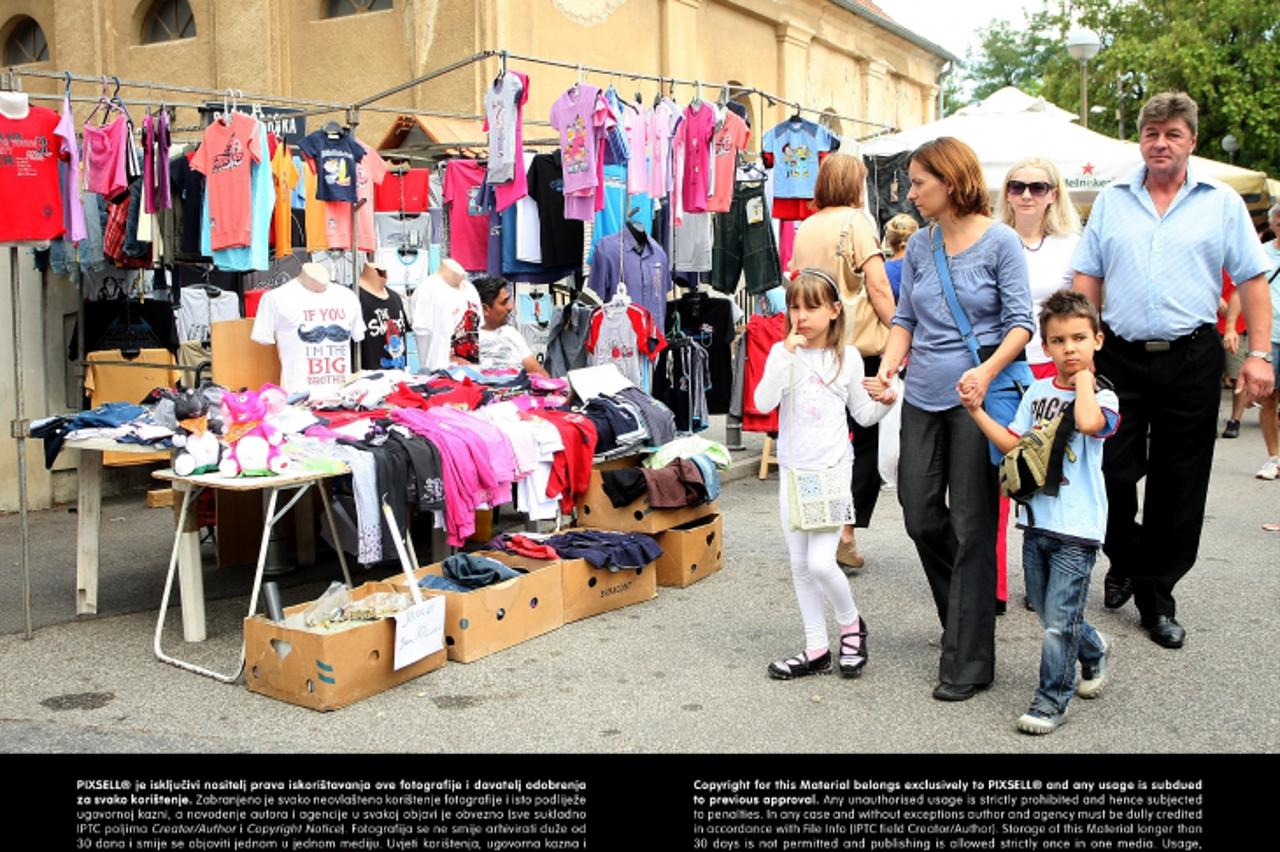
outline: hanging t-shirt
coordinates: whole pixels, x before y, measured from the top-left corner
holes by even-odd
[[[209,213],[210,245],[213,250],[250,245],[252,240],[253,207],[252,164],[265,161],[266,153],[260,142],[260,123],[244,113],[232,112],[229,123],[217,119],[206,128],[202,143],[191,160],[191,167],[206,176],[205,194]]]
[[[397,213],[375,213],[375,231],[377,239],[376,261],[387,269],[389,286],[412,294],[429,273],[430,216],[423,214],[401,216]]]
[[[580,268],[583,261],[584,227],[582,221],[566,219],[564,207],[563,183],[559,151],[555,154],[540,154],[535,157],[529,171],[529,195],[537,204],[540,231],[541,261],[544,266]]]
[[[762,149],[773,156],[775,173],[774,199],[795,198],[809,199],[813,197],[819,163],[819,154],[828,152],[837,148],[836,139],[825,127],[801,118],[793,118],[774,127],[764,135]]]
[[[277,147],[271,159],[271,166],[276,198],[273,214],[273,227],[275,250],[275,257],[280,258],[292,254],[292,209],[291,200],[293,189],[299,182],[300,176],[288,147],[282,144]]]
[[[640,104],[626,103],[622,110],[622,123],[628,141],[629,157],[627,164],[627,186],[630,193],[648,195],[650,191],[649,157],[651,149],[652,111]]]
[[[712,212],[728,212],[731,207],[734,193],[737,158],[739,152],[746,148],[750,133],[744,121],[734,113],[726,109],[721,124],[714,134],[712,146],[712,157],[714,165],[714,180],[711,193],[707,202],[707,209]]]
[[[707,407],[711,414],[728,414],[732,394],[733,362],[732,346],[735,336],[733,316],[734,303],[728,299],[709,296],[705,292],[691,294],[668,303],[666,328],[669,336],[675,330],[677,322],[681,334],[699,343],[708,352],[711,381],[706,393]]]
[[[128,144],[128,124],[124,115],[118,115],[115,120],[105,125],[97,126],[87,123],[84,127],[86,185],[89,190],[114,201],[127,187],[126,157]]]
[[[532,350],[523,335],[514,326],[507,324],[495,330],[481,328],[479,334],[479,364],[484,369],[520,369],[525,359],[532,356]]]
[[[665,198],[671,189],[671,143],[679,115],[678,105],[665,97],[653,110],[650,116],[650,130],[648,136],[650,147],[649,167],[650,185],[648,192],[651,197],[656,199]]]
[[[414,168],[402,173],[390,172],[375,190],[375,212],[387,212],[423,213],[429,208],[429,170],[424,168]]]
[[[180,291],[180,306],[176,316],[176,324],[179,338],[182,342],[195,341],[208,341],[211,336],[211,325],[215,322],[240,319],[239,299],[236,293],[212,288],[213,294],[203,286],[183,287]]]
[[[691,105],[686,108],[679,131],[682,136],[684,156],[683,187],[683,208],[685,212],[695,213],[707,211],[707,200],[710,193],[710,159],[711,143],[715,130],[715,110],[709,103],[702,101],[697,106]]]
[[[602,99],[600,89],[584,82],[570,88],[557,99],[550,110],[550,123],[560,132],[562,169],[564,183],[563,192],[567,195],[593,191],[597,185],[597,129],[604,124],[607,108]]]
[[[204,175],[193,169],[189,158],[183,154],[171,159],[170,166],[170,178],[174,197],[180,200],[181,236],[178,259],[191,260],[201,258],[202,227],[206,179]]]
[[[268,160],[264,155],[262,161],[252,163],[249,168],[251,189],[250,203],[250,238],[246,246],[231,246],[218,249],[213,246],[214,221],[210,210],[211,196],[207,192],[204,199],[205,212],[201,246],[202,253],[213,258],[214,265],[222,270],[243,271],[254,270],[265,271],[270,268],[269,236],[272,214],[275,204],[275,190]],[[267,149],[267,133],[264,123],[254,122],[256,126],[255,140],[264,154]]]
[[[66,159],[64,166],[66,190],[63,194],[63,215],[65,230],[64,239],[71,242],[80,242],[88,237],[81,194],[82,176],[74,117],[69,98],[64,96],[62,113],[55,132],[61,140]]]
[[[364,322],[365,334],[360,344],[361,366],[362,370],[395,369],[407,369],[407,340],[411,328],[402,297],[389,289],[386,298],[382,298],[360,286],[357,292]]]
[[[348,288],[331,284],[322,292],[312,291],[296,278],[265,294],[260,303],[251,336],[252,340],[265,345],[276,344],[281,364],[281,387],[288,393],[309,391],[314,398],[332,398],[349,377],[351,370],[350,343],[364,338],[364,326],[358,298]]]
[[[508,72],[501,75],[486,91],[483,99],[489,143],[489,158],[487,172],[487,182],[494,186],[512,181],[520,168],[516,138],[516,131],[519,118],[517,106],[524,84],[514,72]]]
[[[354,211],[357,218],[359,250],[367,252],[376,250],[376,239],[374,221],[374,187],[384,179],[388,170],[385,161],[371,148],[362,142],[358,142],[366,154],[355,166],[358,189],[358,198],[366,202]],[[329,249],[350,249],[352,244],[352,205],[335,201],[320,201],[324,211],[325,240]]]
[[[357,201],[356,186],[356,165],[365,155],[365,150],[351,134],[347,128],[336,134],[330,134],[322,130],[315,131],[303,139],[298,149],[315,163],[318,180],[317,198],[322,201],[339,201],[353,204]]]
[[[516,203],[516,259],[521,262],[540,265],[542,261],[541,238],[541,228],[537,202],[527,194]],[[527,174],[536,156],[534,153],[526,151],[523,157],[524,168]]]
[[[59,188],[59,162],[64,152],[62,141],[56,132],[60,119],[53,110],[31,105],[25,118],[13,119],[0,115],[0,201],[0,242],[55,239],[64,233],[63,204]]]
[[[480,195],[486,167],[476,162],[464,160],[451,160],[446,165],[444,192],[445,203],[449,206],[450,243],[449,254],[468,271],[484,271],[487,267],[487,255],[489,231],[489,213],[484,208]]]

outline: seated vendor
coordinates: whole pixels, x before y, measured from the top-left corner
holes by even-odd
[[[528,343],[517,329],[507,322],[513,307],[511,284],[502,278],[487,276],[474,279],[473,283],[481,300],[483,319],[479,335],[480,367],[486,369],[522,368],[532,375],[548,376],[547,372],[534,355]]]

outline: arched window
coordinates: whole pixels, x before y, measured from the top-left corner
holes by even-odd
[[[326,12],[325,17],[332,18],[354,15],[366,12],[391,10],[393,6],[393,0],[326,0],[325,8]]]
[[[156,0],[144,19],[142,30],[142,40],[146,45],[196,37],[197,32],[195,19],[188,0]]]
[[[49,60],[48,44],[42,29],[34,19],[26,16],[15,25],[4,44],[4,65],[21,65]]]

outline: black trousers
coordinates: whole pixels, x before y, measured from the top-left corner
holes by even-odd
[[[993,680],[995,664],[996,529],[998,524],[997,469],[990,461],[985,437],[962,406],[938,412],[925,411],[903,401],[898,493],[907,532],[915,544],[944,630],[938,680],[953,684],[988,684]]]
[[[1213,455],[1225,357],[1220,336],[1208,324],[1187,337],[1174,342],[1168,351],[1148,352],[1143,344],[1124,341],[1105,329],[1106,341],[1096,357],[1098,372],[1113,382],[1120,404],[1121,421],[1117,433],[1105,442],[1103,464],[1109,508],[1104,551],[1111,563],[1110,576],[1132,578],[1136,605],[1143,617],[1177,614],[1173,588],[1195,563],[1201,534]],[[1142,524],[1138,522],[1138,482],[1146,477]]]
[[[855,513],[855,527],[868,528],[878,499],[881,484],[878,463],[879,423],[867,427],[856,423],[851,417],[846,417],[853,436],[854,462],[852,472],[852,495]],[[863,356],[864,372],[867,377],[874,377],[878,372],[881,360],[879,356]]]

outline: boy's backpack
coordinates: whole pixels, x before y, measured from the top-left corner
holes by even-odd
[[[1064,458],[1075,462],[1075,455],[1068,445],[1076,430],[1073,404],[1065,407],[1055,418],[1036,424],[1019,438],[1017,445],[1006,454],[999,467],[999,480],[1002,493],[1026,508],[1029,523],[1035,524],[1030,502],[1034,495],[1057,496],[1063,480]],[[1098,389],[1111,389],[1112,385],[1099,375],[1097,382]]]

